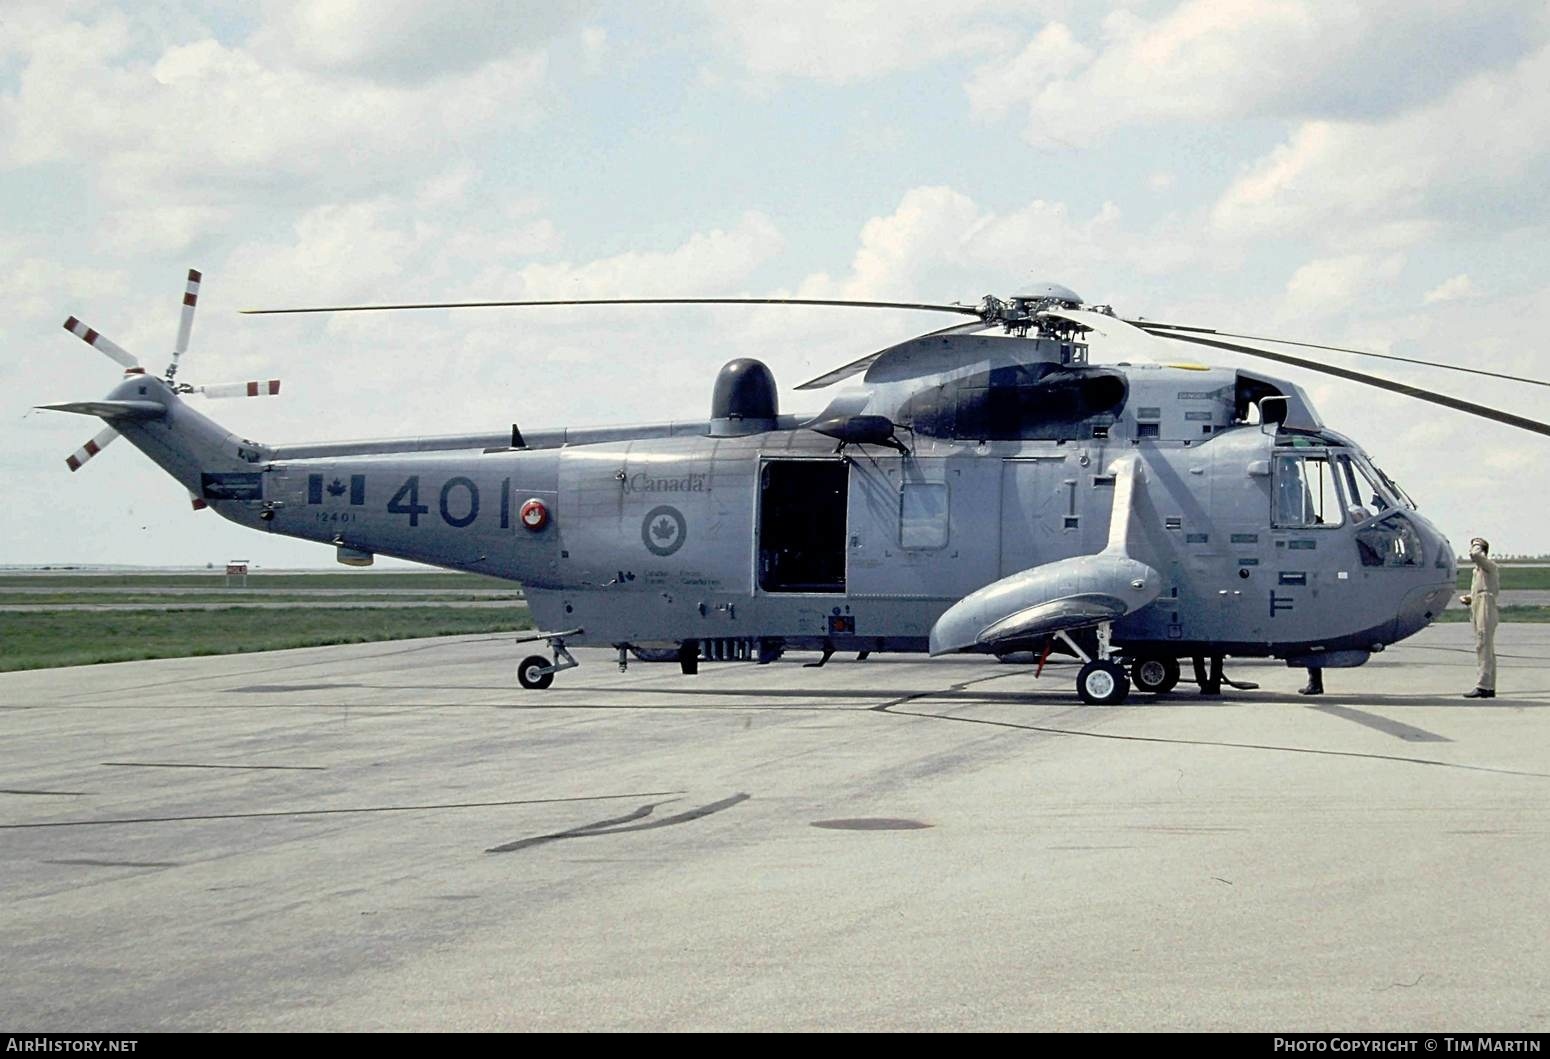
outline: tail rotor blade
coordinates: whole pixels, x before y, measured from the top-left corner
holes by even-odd
[[[133,370],[141,368],[138,360],[126,350],[89,327],[71,315],[64,323],[64,328],[127,369]]]
[[[103,450],[107,445],[120,436],[118,431],[109,426],[87,442],[65,460],[71,472],[77,471],[88,461]]]
[[[278,395],[280,391],[280,380],[272,379],[264,381],[253,381],[194,387],[194,391],[213,399],[266,396]]]
[[[168,378],[175,376],[179,358],[187,351],[191,335],[191,330],[202,277],[200,271],[189,269],[177,337],[173,352],[173,358],[168,370]]]
[[[189,493],[192,509],[198,511],[208,508],[208,503],[200,496],[190,491]]]

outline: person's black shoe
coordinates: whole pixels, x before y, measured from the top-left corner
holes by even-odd
[[[1492,689],[1487,689],[1476,687],[1462,696],[1465,698],[1495,698],[1495,691]]]
[[[1299,690],[1299,694],[1304,695],[1320,695],[1325,692],[1321,684],[1310,683]]]

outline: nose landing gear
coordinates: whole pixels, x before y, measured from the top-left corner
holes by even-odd
[[[558,633],[541,633],[519,638],[514,642],[520,644],[546,640],[554,654],[553,661],[541,655],[533,655],[526,658],[517,666],[517,680],[522,687],[529,690],[543,690],[552,685],[557,672],[577,667],[579,664],[565,647],[564,637],[580,634],[583,630],[579,628]]]

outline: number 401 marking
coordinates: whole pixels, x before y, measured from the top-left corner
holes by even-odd
[[[415,475],[409,477],[388,502],[387,511],[391,513],[408,515],[410,527],[417,527],[419,523],[419,516],[428,512],[430,508],[419,503],[419,476]],[[401,502],[407,497],[407,505]]]
[[[439,494],[439,513],[447,524],[455,528],[464,528],[474,523],[480,513],[480,492],[477,484],[468,477],[456,476],[444,483]],[[408,526],[418,527],[420,515],[429,514],[430,508],[419,500],[419,475],[413,475],[408,477],[388,502],[386,510],[390,513],[408,515]],[[501,482],[500,527],[507,530],[510,526],[511,482],[508,477]],[[463,490],[467,496],[455,505],[464,509],[461,514],[454,513],[454,492]]]

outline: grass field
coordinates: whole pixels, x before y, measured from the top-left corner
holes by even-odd
[[[1515,567],[1506,563],[1499,565],[1500,584],[1501,590],[1550,590],[1550,567]],[[1459,570],[1458,586],[1462,590],[1468,590],[1473,570],[1472,564],[1467,564]]]
[[[247,589],[412,589],[432,592],[441,591],[497,590],[520,591],[515,582],[477,574],[449,572],[416,572],[396,573],[364,571],[316,573],[256,573],[248,577]],[[63,593],[88,592],[100,588],[136,588],[150,590],[165,588],[229,589],[236,594],[242,591],[241,586],[229,586],[223,573],[215,572],[204,574],[0,574],[0,589],[56,587]],[[1550,566],[1518,566],[1503,562],[1500,567],[1502,590],[1550,590]],[[1467,590],[1473,568],[1466,563],[1459,569],[1458,586]]]
[[[155,658],[235,653],[444,635],[504,632],[532,628],[516,582],[466,573],[354,572],[250,575],[247,588],[228,586],[223,574],[0,575],[0,605],[131,605],[145,609],[0,612],[0,671]],[[1550,589],[1550,568],[1502,565],[1502,589]],[[1506,606],[1500,611],[1503,622],[1550,622],[1550,606]],[[178,604],[256,602],[290,604],[280,609],[223,608],[198,611]],[[436,605],[477,600],[510,602],[510,607],[473,608]],[[1468,609],[1453,606],[1438,619],[1445,622],[1468,622]],[[415,606],[372,609],[350,604],[388,601]],[[336,595],[303,595],[300,589],[333,591]],[[1460,589],[1467,588],[1469,570],[1461,571]],[[196,590],[184,596],[167,593],[174,590]],[[48,590],[20,593],[19,588]]]
[[[465,609],[431,606],[393,609],[350,608],[265,610],[235,609],[203,610],[154,609],[110,612],[0,612],[0,671],[90,664],[141,659],[252,652],[298,647],[475,633],[495,633],[532,628],[525,609],[515,606],[509,610]]]
[[[102,604],[166,607],[183,604],[286,603],[304,607],[328,607],[347,606],[353,603],[430,603],[519,601],[524,598],[519,588],[508,592],[455,593],[383,592],[338,590],[338,594],[320,595],[305,595],[282,591],[260,593],[235,591],[206,590],[177,594],[134,591],[96,592],[8,592],[0,589],[0,607],[26,605],[86,606]]]
[[[1539,623],[1550,622],[1550,606],[1507,606],[1499,608],[1499,621],[1503,623],[1516,622]],[[1455,607],[1446,610],[1438,620],[1450,623],[1466,623],[1470,621],[1470,612],[1467,608]]]
[[[265,589],[303,588],[310,589],[369,589],[382,588],[457,591],[487,589],[516,590],[517,582],[477,574],[448,572],[416,572],[394,573],[363,570],[356,572],[299,573],[256,573],[249,575],[246,587]],[[65,592],[88,591],[98,588],[200,588],[241,590],[240,585],[229,585],[223,573],[217,571],[203,574],[85,574],[33,573],[0,575],[0,589],[49,587],[54,586]]]

